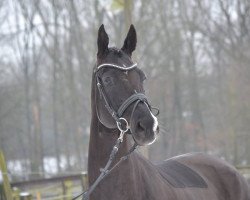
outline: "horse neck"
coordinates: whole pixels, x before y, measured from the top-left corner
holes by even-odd
[[[113,147],[115,144],[118,137],[118,131],[111,131],[105,128],[99,123],[99,124],[94,120],[91,125],[91,131],[89,147],[88,164],[88,169],[89,183],[91,186],[100,174],[100,168],[104,168],[108,160]],[[132,194],[135,195],[138,190],[136,192],[136,181],[135,174],[133,169],[135,164],[134,160],[131,155],[129,159],[124,161],[103,180],[96,189],[91,196],[91,200],[96,199],[101,199],[105,200],[111,198],[110,194],[112,194],[112,198],[116,197],[121,200],[124,199],[119,197],[121,193],[129,193],[132,199]],[[123,141],[120,146],[119,150],[113,162],[112,166],[118,162],[122,156],[123,156],[128,152],[131,145],[128,140],[127,136],[125,136]],[[104,193],[107,196],[103,197]],[[114,191],[114,187],[116,188]]]
[[[89,147],[89,165],[91,165],[89,168],[90,171],[94,171],[95,175],[95,176],[100,174],[100,168],[105,166],[108,160],[113,147],[115,144],[117,140],[119,134],[119,130],[110,130],[106,128],[102,125],[96,121],[92,121],[91,126],[90,138]],[[123,141],[115,158],[114,163],[118,161],[124,155],[129,151],[129,143],[127,137],[125,136]],[[95,171],[93,169],[96,167]]]

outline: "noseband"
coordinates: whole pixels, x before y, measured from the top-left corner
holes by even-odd
[[[122,116],[126,110],[131,104],[135,103],[131,113],[130,120],[131,120],[135,110],[138,104],[141,102],[145,103],[151,112],[152,107],[148,104],[147,97],[142,93],[135,93],[126,99],[120,106],[117,111],[112,107],[106,94],[103,87],[100,76],[98,75],[98,71],[103,68],[113,68],[124,71],[129,71],[137,67],[136,63],[128,67],[124,65],[122,66],[117,65],[108,63],[106,63],[99,65],[96,69],[95,73],[96,79],[96,83],[99,91],[100,97],[104,100],[105,104],[105,106],[112,117],[116,122],[118,129],[121,131],[127,132],[130,129],[129,124],[126,119],[122,117]],[[97,111],[97,115],[98,117],[100,122],[101,122],[99,116]]]

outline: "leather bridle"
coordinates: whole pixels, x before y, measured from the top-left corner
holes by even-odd
[[[99,73],[100,69],[107,68],[113,68],[124,71],[129,71],[136,68],[137,64],[135,63],[130,66],[127,67],[126,65],[121,66],[114,64],[108,63],[104,63],[95,68],[97,69],[95,71],[96,82],[99,92],[101,99],[103,99],[107,110],[112,117],[115,121],[118,129],[123,131],[126,132],[130,129],[130,132],[132,132],[130,128],[131,121],[132,118],[135,110],[138,104],[141,102],[145,103],[151,112],[153,108],[154,109],[157,110],[157,115],[159,112],[159,110],[151,107],[147,100],[147,97],[142,93],[135,93],[126,99],[120,106],[117,110],[117,111],[112,107],[108,97],[105,92],[104,88],[102,84],[101,78]],[[122,117],[127,108],[134,103],[134,105],[131,114],[129,124],[126,119]],[[100,122],[101,122],[98,112],[99,111],[96,111]]]

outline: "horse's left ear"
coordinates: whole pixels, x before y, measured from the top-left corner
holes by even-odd
[[[103,24],[102,24],[99,29],[98,32],[98,37],[97,42],[98,50],[97,57],[100,58],[103,56],[104,56],[108,49],[109,39],[109,38],[106,32]]]
[[[120,49],[122,50],[128,54],[130,56],[131,56],[133,51],[135,50],[137,41],[136,31],[133,25],[131,25],[127,35],[124,42],[123,47]]]

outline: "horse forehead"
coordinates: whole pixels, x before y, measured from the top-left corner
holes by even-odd
[[[116,48],[111,48],[110,47],[109,52],[104,60],[104,62],[109,63],[110,63],[120,66],[124,67],[128,67],[132,65],[133,63],[129,56],[124,53],[123,51]]]

